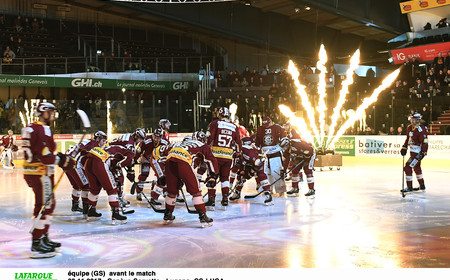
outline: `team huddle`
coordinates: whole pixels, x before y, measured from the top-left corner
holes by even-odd
[[[106,192],[112,213],[112,223],[127,223],[127,214],[131,214],[135,210],[126,210],[131,203],[124,198],[123,189],[125,178],[132,183],[131,194],[136,194],[136,200],[141,202],[143,197],[155,212],[163,214],[163,224],[170,224],[175,220],[174,211],[177,202],[184,203],[189,213],[198,215],[202,227],[211,226],[214,220],[206,214],[216,208],[216,192],[220,181],[221,195],[220,205],[226,210],[230,202],[235,203],[240,200],[245,182],[253,178],[256,180],[256,195],[245,195],[244,199],[256,198],[259,194],[264,194],[264,204],[268,206],[273,205],[273,194],[296,196],[300,193],[299,185],[305,173],[308,191],[304,196],[313,198],[315,194],[313,168],[316,155],[313,145],[301,138],[299,133],[287,122],[282,126],[273,123],[269,117],[263,118],[263,125],[258,128],[255,135],[245,135],[239,125],[231,122],[229,108],[223,107],[219,109],[218,118],[210,123],[206,132],[197,131],[177,143],[171,143],[169,138],[170,120],[161,119],[158,128],[149,135],[139,127],[132,133],[125,134],[106,143],[109,136],[102,131],[94,132],[92,139],[83,139],[64,153],[55,153],[56,145],[50,125],[54,121],[56,108],[52,103],[42,102],[36,107],[36,116],[40,119],[22,129],[23,150],[25,158],[24,169],[24,178],[35,194],[34,216],[35,222],[30,232],[32,236],[32,258],[42,258],[53,257],[61,244],[50,240],[48,234],[52,214],[55,208],[54,192],[61,178],[54,184],[55,164],[63,169],[73,188],[71,211],[82,214],[87,221],[98,220],[104,214],[97,212],[97,204],[102,188]],[[420,162],[427,150],[426,128],[415,123],[418,116],[413,116],[412,124],[408,129],[409,134],[401,153],[406,154],[407,145],[411,146],[411,157],[405,170],[407,177],[408,191],[412,191],[412,169],[416,172],[421,191],[425,189],[420,168]],[[195,210],[190,210],[182,186],[191,196]],[[286,176],[291,176],[292,188],[287,192],[286,185]],[[151,185],[150,200],[145,193],[144,187],[147,183]],[[208,192],[203,196],[200,183],[204,183]],[[147,181],[151,170],[155,174],[155,180]],[[10,140],[3,140],[11,150],[14,143]],[[136,181],[135,166],[139,166],[139,174]],[[408,165],[415,159],[414,165]],[[159,199],[164,198],[164,205]]]
[[[102,189],[106,192],[112,213],[112,223],[126,223],[128,214],[134,212],[125,210],[131,203],[124,199],[123,189],[125,178],[132,183],[131,191],[139,202],[144,197],[152,208],[163,215],[163,224],[171,224],[175,219],[173,213],[177,202],[185,203],[189,210],[183,189],[191,195],[194,209],[189,212],[197,213],[202,227],[211,226],[214,220],[207,215],[207,210],[215,210],[216,184],[220,181],[222,207],[228,207],[230,202],[237,202],[241,197],[241,192],[245,182],[252,178],[256,179],[258,191],[264,194],[264,205],[273,205],[272,193],[286,193],[285,171],[290,167],[292,172],[292,189],[287,193],[293,195],[298,194],[299,171],[303,168],[307,177],[309,189],[307,196],[314,195],[314,181],[312,170],[315,154],[312,145],[302,140],[297,132],[287,123],[284,128],[267,118],[255,135],[241,138],[239,127],[229,120],[230,114],[227,107],[220,108],[218,119],[210,123],[206,132],[200,131],[195,132],[178,143],[171,143],[169,137],[170,121],[166,119],[160,120],[159,127],[149,135],[141,128],[107,142],[108,135],[102,131],[94,132],[92,139],[82,139],[79,144],[71,147],[64,153],[55,153],[56,145],[50,125],[54,120],[55,107],[52,103],[42,102],[37,106],[36,113],[40,120],[25,127],[22,132],[23,148],[25,157],[24,178],[35,194],[34,218],[39,217],[32,231],[32,258],[52,257],[61,244],[50,240],[48,234],[52,214],[55,207],[55,197],[54,166],[57,165],[63,169],[73,188],[71,211],[81,213],[87,221],[96,220],[103,216],[95,209]],[[207,198],[205,203],[200,184],[204,183],[207,188]],[[151,187],[150,200],[145,193],[144,186],[150,182]],[[147,181],[151,169],[156,177],[153,181]],[[136,181],[135,167],[139,165],[139,174]],[[163,196],[164,204],[158,200]]]

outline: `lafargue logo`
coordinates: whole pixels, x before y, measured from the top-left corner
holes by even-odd
[[[77,78],[72,80],[71,85],[74,87],[102,87],[102,82],[99,81],[95,82],[91,79]]]
[[[50,280],[58,280],[53,278],[53,273],[23,273],[17,272],[19,273],[15,273],[15,280],[29,279],[32,280],[39,280],[43,279]]]
[[[176,90],[188,89],[189,85],[189,83],[187,82],[174,82],[173,85],[173,89]]]

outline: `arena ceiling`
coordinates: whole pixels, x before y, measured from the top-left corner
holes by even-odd
[[[243,5],[250,3],[251,7],[258,9],[264,13],[271,12],[283,15],[292,20],[301,20],[315,24],[319,27],[328,27],[339,31],[343,34],[352,34],[363,38],[364,39],[385,42],[402,33],[403,30],[390,26],[383,26],[372,20],[336,9],[331,8],[325,5],[321,5],[321,2],[325,2],[328,0],[317,0],[313,1],[301,0],[236,0],[232,1],[237,5]],[[117,15],[135,19],[139,19],[147,21],[151,23],[168,23],[166,19],[145,12],[140,13],[135,10],[125,9],[122,3],[133,5],[129,2],[101,1],[97,0],[56,0],[66,4]],[[365,3],[371,0],[358,0],[363,5],[368,5]],[[147,5],[151,7],[152,3],[141,3],[135,5]],[[178,27],[175,22],[170,22],[170,26]],[[166,4],[169,5],[185,5],[183,4]],[[207,4],[196,4],[199,5],[209,5]],[[336,3],[340,1],[334,0]],[[184,29],[187,26],[183,25]],[[397,3],[397,1],[391,1]]]
[[[249,14],[259,18],[264,18],[266,14],[276,15],[283,18],[286,23],[299,24],[303,23],[311,29],[306,40],[318,40],[316,35],[319,30],[333,30],[334,34],[327,38],[333,38],[334,42],[344,42],[351,36],[365,46],[366,50],[362,49],[362,56],[366,63],[374,65],[387,63],[387,41],[409,30],[408,22],[402,16],[400,11],[399,0],[258,0],[234,0],[220,6],[206,3],[200,4],[157,4],[141,2],[133,4],[129,1],[93,0],[47,0],[69,6],[72,6],[118,17],[118,21],[124,19],[138,23],[144,23],[149,26],[163,27],[168,30],[201,35],[208,38],[219,38],[241,42],[261,48],[268,48],[267,38],[256,29],[246,33],[239,32],[239,29],[229,28],[234,25],[246,25],[245,21],[238,21],[237,15],[232,16],[233,11],[239,11],[241,16]],[[336,59],[346,59],[351,52],[343,47],[333,54]],[[271,45],[271,54],[273,50],[285,53],[284,50]],[[298,57],[310,57],[315,51],[307,54],[298,54]],[[174,0],[157,0],[161,1],[176,1]],[[194,0],[198,1],[211,1],[209,0]],[[354,47],[347,47],[353,51]]]

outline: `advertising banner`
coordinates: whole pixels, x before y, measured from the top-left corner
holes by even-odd
[[[166,91],[188,90],[193,88],[193,81],[157,81],[135,80],[108,79],[90,78],[56,77],[30,76],[0,75],[0,86],[17,86],[40,87],[80,88],[90,88],[113,89],[120,89],[124,88],[128,90],[143,90]]]
[[[411,60],[411,58],[415,57],[417,61],[431,61],[437,56],[440,51],[443,57],[447,56],[447,51],[450,50],[450,42],[446,42],[444,43],[435,44],[429,45],[424,45],[415,47],[399,49],[392,50],[390,51],[395,64],[403,64],[407,59]]]
[[[406,136],[379,136],[375,135],[373,136],[367,135],[369,136],[355,136],[355,156],[360,157],[401,157],[400,152],[401,148],[406,140]],[[429,146],[427,156],[427,158],[436,159],[450,159],[450,136],[442,135],[429,135]]]
[[[343,136],[345,137],[340,137],[338,141],[335,144],[335,154],[337,154],[345,156],[355,156],[355,137],[353,136]]]
[[[414,1],[409,1],[401,2],[400,5],[401,10],[402,14],[418,11],[444,6],[450,4],[450,0],[412,0]]]

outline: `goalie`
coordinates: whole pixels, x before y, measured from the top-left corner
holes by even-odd
[[[16,152],[18,149],[17,145],[14,144],[13,130],[8,130],[8,135],[3,136],[0,140],[0,160],[4,168],[8,169],[12,169],[16,166],[14,166],[13,157],[13,152]]]

